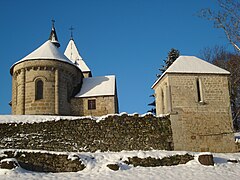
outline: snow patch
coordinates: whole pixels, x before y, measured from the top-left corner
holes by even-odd
[[[106,95],[110,96],[114,96],[115,95],[116,79],[114,75],[111,75],[107,76],[102,76],[85,78],[84,77],[82,87],[80,91],[75,97],[85,97],[102,96]]]
[[[212,155],[222,161],[215,161],[214,167],[207,167],[200,164],[197,159],[187,162],[189,163],[175,166],[153,167],[135,167],[126,165],[123,161],[128,159],[126,158],[137,156],[141,158],[145,158],[149,157],[156,158],[161,158],[178,154],[182,155],[187,153],[195,156],[196,157],[200,154],[207,154],[203,153],[180,151],[167,151],[153,150],[151,151],[132,151],[110,152],[100,152],[100,151],[93,153],[87,152],[79,153],[55,152],[47,151],[48,153],[61,154],[68,154],[70,159],[75,159],[75,157],[80,157],[81,161],[87,166],[83,171],[64,173],[44,173],[32,172],[17,168],[12,170],[0,169],[0,179],[17,179],[21,180],[40,179],[85,179],[92,180],[99,179],[110,180],[114,179],[119,180],[127,180],[136,179],[140,180],[153,179],[166,179],[170,180],[185,179],[193,179],[197,180],[212,179],[224,180],[229,179],[239,179],[240,173],[240,163],[228,163],[225,160],[229,159],[240,160],[240,153],[215,153]],[[118,164],[120,168],[118,171],[113,171],[108,168],[106,164]],[[4,152],[5,150],[0,150],[0,154]],[[26,150],[28,151],[37,152],[33,150]],[[46,152],[46,151],[42,151],[38,150],[38,152]]]
[[[0,122],[1,124],[6,123],[10,124],[11,123],[37,123],[49,121],[59,121],[61,119],[67,119],[69,120],[82,119],[87,117],[68,116],[59,116],[41,115],[0,115]]]
[[[235,135],[235,141],[236,143],[240,143],[240,132],[236,132]]]
[[[0,161],[1,163],[6,162],[14,162],[18,164],[18,161],[14,158],[6,158],[4,159],[3,159]]]
[[[141,115],[137,114],[139,113],[128,114],[125,112],[123,112],[119,114],[110,114],[102,116],[61,116],[40,115],[0,115],[0,124],[6,124],[16,123],[15,126],[17,126],[17,124],[26,123],[30,123],[30,124],[34,123],[38,123],[50,121],[69,120],[73,120],[90,119],[94,121],[99,122],[111,116],[123,116],[125,115],[130,116],[134,116],[138,115],[141,117],[147,116],[149,115],[153,115],[152,113],[148,113]],[[166,114],[164,114],[159,116],[157,117],[164,117],[168,115]],[[25,136],[24,134],[20,135],[20,136],[24,137]],[[8,140],[11,141],[11,138]]]

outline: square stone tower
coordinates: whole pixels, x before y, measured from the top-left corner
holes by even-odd
[[[227,71],[198,58],[193,56],[181,56],[174,61],[174,62],[151,87],[155,90],[156,106],[156,115],[166,114],[170,114],[172,130],[173,131],[174,149],[177,150],[204,151],[221,152],[235,152],[235,147],[231,111],[230,103],[228,77],[231,74]]]

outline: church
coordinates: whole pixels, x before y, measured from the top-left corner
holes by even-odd
[[[112,75],[93,77],[90,69],[81,56],[76,46],[72,35],[64,53],[59,50],[60,45],[53,22],[49,39],[38,48],[31,53],[12,65],[10,69],[10,73],[12,76],[12,99],[11,103],[12,109],[12,114],[17,115],[57,115],[96,116],[118,113],[118,101],[117,92],[116,77]]]
[[[53,23],[49,39],[38,48],[12,65],[10,72],[12,76],[12,114],[17,115],[60,115],[83,116],[99,116],[118,113],[118,101],[116,79],[114,75],[94,77],[90,69],[81,56],[77,48],[72,35],[64,53],[59,50],[60,44],[58,40],[56,30]],[[236,152],[236,145],[234,141],[234,135],[232,121],[228,78],[231,73],[194,56],[179,56],[155,82],[152,86],[155,92],[156,112],[157,116],[164,116],[169,120],[171,128],[171,137],[166,141],[169,146],[173,142],[174,146],[174,150],[205,151],[220,152]],[[130,125],[128,128],[135,127]],[[121,128],[118,132],[122,132]],[[164,134],[164,131],[159,133]]]

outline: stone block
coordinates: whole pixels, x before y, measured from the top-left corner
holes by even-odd
[[[19,167],[19,165],[16,159],[14,158],[7,158],[0,161],[0,168],[3,169],[13,169],[17,167]]]
[[[200,163],[200,164],[208,166],[214,166],[213,155],[211,154],[202,154],[198,156],[198,160]]]
[[[108,164],[107,167],[112,170],[115,171],[119,170],[119,168],[118,164]]]

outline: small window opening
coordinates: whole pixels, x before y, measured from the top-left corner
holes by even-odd
[[[201,83],[199,79],[197,79],[196,82],[197,90],[197,94],[198,102],[203,102],[202,95],[201,87]]]
[[[95,110],[96,108],[96,100],[95,99],[93,100],[88,100],[88,110]]]
[[[36,83],[35,100],[38,100],[43,99],[43,81],[41,80],[37,80]]]
[[[164,114],[165,108],[165,104],[164,99],[165,97],[164,96],[164,92],[161,88],[161,102],[162,110],[161,108],[162,112],[160,113]]]

